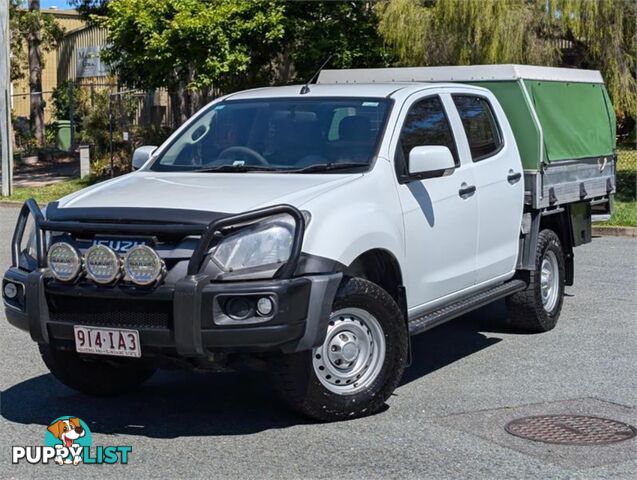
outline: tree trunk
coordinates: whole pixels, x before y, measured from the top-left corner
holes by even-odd
[[[30,120],[35,138],[40,146],[45,146],[44,102],[42,92],[42,64],[40,44],[41,44],[41,24],[39,19],[35,22],[33,22],[27,36],[28,46],[29,73],[30,101]],[[40,0],[29,0],[29,13],[39,15],[40,7]]]
[[[181,80],[179,80],[175,88],[170,92],[173,123],[173,128],[176,128],[183,124],[189,117],[188,113],[189,105],[188,93],[185,87],[185,83]]]
[[[294,73],[293,71],[293,67],[290,55],[290,46],[287,42],[283,49],[282,53],[280,53],[274,61],[275,65],[275,76],[274,83],[278,85],[285,85],[289,83]]]
[[[202,106],[202,97],[200,89],[193,89],[190,85],[195,81],[196,77],[196,70],[193,65],[189,65],[187,82],[186,87],[186,93],[188,97],[188,118],[194,115]]]

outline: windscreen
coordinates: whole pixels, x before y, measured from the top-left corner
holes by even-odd
[[[388,100],[377,98],[354,98],[268,99],[226,101],[213,105],[197,115],[150,167],[155,171],[256,171],[307,172],[367,168],[375,154],[388,112]]]

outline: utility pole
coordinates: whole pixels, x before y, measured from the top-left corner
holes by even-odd
[[[2,182],[2,196],[8,196],[12,194],[13,176],[12,134],[11,117],[10,64],[10,39],[9,16],[9,4],[10,0],[0,0],[0,150]]]

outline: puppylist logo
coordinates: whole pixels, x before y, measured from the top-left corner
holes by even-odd
[[[44,446],[12,446],[12,463],[17,464],[23,461],[32,464],[47,464],[53,462],[59,465],[71,464],[76,465],[81,463],[88,464],[127,464],[132,448],[131,446],[92,446],[92,435],[86,423],[78,417],[64,416],[56,419],[48,426],[44,436]]]

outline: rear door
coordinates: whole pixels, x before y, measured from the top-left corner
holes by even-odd
[[[410,308],[425,306],[434,306],[444,297],[473,286],[475,282],[476,243],[478,223],[478,207],[476,195],[470,191],[475,182],[471,160],[459,155],[454,132],[461,131],[462,127],[457,116],[451,117],[447,113],[454,107],[449,94],[418,93],[411,97],[402,108],[398,123],[400,130],[393,135],[392,146],[399,183],[398,191],[404,215],[407,261],[406,276],[407,296]],[[414,146],[443,145],[448,147],[455,159],[456,167],[448,175],[422,179],[411,178],[408,173],[408,159],[410,151]]]
[[[474,168],[478,214],[476,270],[478,284],[503,278],[511,275],[515,271],[518,249],[524,192],[523,174],[519,154],[510,128],[502,110],[497,101],[488,94],[469,90],[452,94],[452,98],[462,123],[461,149],[467,150]]]

